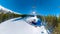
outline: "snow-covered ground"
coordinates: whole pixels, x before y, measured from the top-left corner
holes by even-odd
[[[48,34],[48,33],[44,26],[38,27],[37,28],[25,22],[23,19],[19,20],[16,21],[16,19],[21,19],[19,18],[16,18],[12,19],[11,19],[0,24],[0,34]]]

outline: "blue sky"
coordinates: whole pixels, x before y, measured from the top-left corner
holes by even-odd
[[[33,11],[33,8],[31,7],[36,6],[35,10],[38,14],[45,15],[52,14],[50,15],[57,14],[55,15],[60,14],[60,0],[0,0],[0,5],[1,5],[7,8],[20,13],[24,14],[28,14]]]

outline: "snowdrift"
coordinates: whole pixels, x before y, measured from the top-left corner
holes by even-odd
[[[22,19],[20,20],[14,21],[12,21],[18,18],[15,18],[15,19],[11,19],[0,24],[0,34],[48,34],[46,28],[45,30],[44,26],[38,27],[37,28],[27,23]]]

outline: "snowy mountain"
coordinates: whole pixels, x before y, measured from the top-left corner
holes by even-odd
[[[0,12],[7,13],[11,12],[9,13],[21,14],[16,12],[15,12],[4,7],[0,5]]]

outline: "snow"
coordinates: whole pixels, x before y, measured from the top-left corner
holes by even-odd
[[[27,21],[31,22],[32,21],[35,19],[36,19],[36,23],[38,19],[35,15],[35,17],[27,17],[26,20]],[[29,19],[28,20],[28,18],[29,18]]]
[[[20,14],[20,13],[12,11],[13,10],[7,9],[7,8],[2,6],[1,4],[0,6],[0,10],[4,11],[4,13],[11,12],[11,13]]]
[[[11,19],[0,24],[0,34],[48,34],[47,31],[44,26],[38,27],[37,28],[25,22],[23,19],[15,21],[13,21],[19,18],[13,18],[15,19]]]

